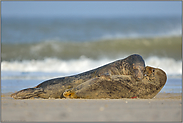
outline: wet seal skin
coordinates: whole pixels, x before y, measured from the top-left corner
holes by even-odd
[[[33,88],[29,88],[21,90],[11,95],[14,99],[19,99],[38,98],[46,98],[44,99],[53,98],[63,98],[67,97],[66,90],[74,88],[85,82],[92,81],[96,79],[101,81],[102,79],[104,83],[106,82],[113,82],[113,80],[111,81],[110,80],[115,76],[124,76],[125,77],[129,75],[134,81],[133,82],[135,83],[139,81],[142,81],[144,73],[145,67],[145,63],[143,59],[140,55],[136,54],[133,54],[124,59],[118,60],[100,67],[86,72],[81,73],[76,75],[58,78],[48,80],[40,84]],[[108,80],[110,81],[105,81],[104,80]],[[65,92],[65,95],[62,94]],[[116,84],[112,85],[115,86],[115,85]],[[116,86],[118,86],[117,83]]]
[[[167,78],[166,73],[162,70],[160,69],[147,66],[145,71],[145,75],[143,79],[139,81],[137,81],[130,75],[113,75],[109,77],[108,76],[101,78],[99,77],[91,79],[71,89],[68,89],[63,93],[64,97],[69,98],[75,98],[94,99],[108,98],[110,99],[129,98],[133,98],[150,99],[154,97],[163,87],[165,85]]]

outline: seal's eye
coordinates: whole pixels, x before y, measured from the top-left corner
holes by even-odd
[[[152,69],[152,72],[155,72],[155,69]]]

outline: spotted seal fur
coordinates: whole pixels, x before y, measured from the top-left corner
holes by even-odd
[[[69,98],[76,98],[95,99],[108,98],[112,99],[125,98],[133,98],[150,99],[152,98],[162,89],[166,82],[167,78],[166,73],[162,70],[158,68],[155,68],[147,66],[145,71],[145,75],[143,79],[139,81],[137,81],[130,75],[114,75],[110,76],[108,75],[101,77],[94,78],[87,81],[71,89],[68,89],[63,93],[64,97]]]
[[[140,55],[136,54],[133,54],[124,59],[118,60],[100,67],[86,72],[71,76],[64,77],[58,78],[53,79],[45,81],[33,88],[27,88],[12,94],[11,97],[15,98],[16,99],[25,99],[38,97],[47,99],[48,98],[64,98],[63,94],[67,88],[68,89],[73,88],[87,81],[91,81],[92,79],[99,78],[103,78],[107,76],[120,75],[131,75],[134,80],[138,81],[142,80],[144,73],[145,67],[145,63],[143,59]]]

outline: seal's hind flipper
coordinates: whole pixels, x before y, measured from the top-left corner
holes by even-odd
[[[30,98],[39,97],[39,94],[45,93],[44,92],[42,88],[26,88],[28,89],[24,89],[12,94],[11,95],[12,98],[17,99],[26,99]]]

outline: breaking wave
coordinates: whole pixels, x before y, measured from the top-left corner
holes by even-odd
[[[33,60],[13,61],[2,61],[1,64],[1,70],[4,71],[10,71],[29,72],[59,72],[64,74],[74,74],[90,70],[98,67],[116,60],[112,59],[105,58],[97,60],[90,59],[84,56],[83,56],[78,59],[64,60],[56,58],[46,58],[42,60]],[[178,61],[171,58],[158,58],[157,56],[153,56],[146,59],[145,60],[146,66],[150,66],[160,68],[164,70],[168,75],[178,75],[182,74],[182,62],[183,61],[179,60]]]

